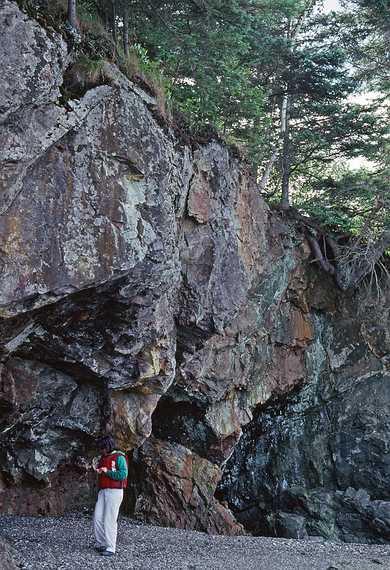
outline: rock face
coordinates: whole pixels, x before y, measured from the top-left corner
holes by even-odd
[[[299,537],[315,534],[351,540],[388,540],[389,514],[388,359],[388,308],[373,305],[359,312],[362,300],[340,296],[332,283],[314,270],[303,235],[265,205],[245,164],[216,140],[189,148],[157,117],[157,102],[107,63],[101,71],[101,85],[90,85],[78,99],[64,99],[63,80],[72,76],[73,57],[61,37],[25,16],[12,1],[0,1],[0,64],[5,82],[0,101],[0,193],[0,497],[3,513],[56,513],[92,501],[94,489],[93,461],[95,437],[110,430],[124,449],[133,450],[126,510],[144,521],[215,533],[238,534],[248,531]]]
[[[16,90],[20,89],[20,100],[9,95],[2,104],[2,214],[0,219],[1,283],[0,303],[2,348],[1,389],[2,430],[2,466],[7,485],[13,482],[12,491],[4,494],[5,510],[27,509],[23,490],[31,479],[41,482],[48,500],[34,500],[31,510],[58,511],[60,498],[53,478],[63,468],[65,491],[73,494],[79,474],[89,465],[85,455],[95,435],[109,428],[114,431],[121,445],[134,448],[151,433],[151,416],[159,398],[174,379],[176,339],[174,320],[175,302],[180,279],[175,205],[186,182],[186,152],[177,153],[173,140],[161,132],[147,107],[150,101],[109,65],[104,74],[110,84],[95,87],[78,100],[61,105],[59,88],[67,59],[66,46],[55,34],[51,36],[21,13],[14,3],[3,2],[1,16],[2,50],[10,44],[15,48],[12,63]],[[23,61],[31,50],[28,85],[33,84],[27,95]],[[41,77],[46,64],[51,70],[46,82],[34,81],[35,74]],[[1,62],[8,69],[6,57]]]
[[[221,478],[221,471],[218,466],[192,452],[187,448],[179,444],[158,440],[152,436],[135,452],[136,456],[132,472],[132,483],[129,496],[131,513],[137,518],[156,524],[181,528],[202,530],[212,534],[221,534],[228,533],[232,535],[244,534],[244,528],[237,523],[231,511],[220,504],[214,497],[217,485]]]
[[[390,418],[389,329],[389,298],[368,298],[363,290],[350,299],[344,299],[335,313],[320,311],[313,314],[315,340],[305,354],[308,381],[301,390],[260,409],[240,441],[225,471],[219,494],[227,499],[240,521],[253,531],[262,534],[296,537],[319,534],[326,537],[351,542],[388,542],[390,538],[389,441]]]

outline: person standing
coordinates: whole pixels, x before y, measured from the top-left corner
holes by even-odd
[[[99,476],[99,491],[94,513],[94,532],[97,545],[96,549],[103,556],[113,556],[116,551],[117,529],[117,520],[121,503],[123,499],[124,490],[127,486],[128,468],[125,453],[116,449],[114,440],[111,436],[107,435],[97,440],[97,447],[101,456],[96,471]]]

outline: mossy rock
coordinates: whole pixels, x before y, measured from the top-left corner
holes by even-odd
[[[71,65],[66,71],[64,75],[64,81],[62,89],[64,99],[68,100],[69,99],[80,98],[89,90],[93,88],[107,83],[104,73],[105,60],[94,60],[82,56]]]

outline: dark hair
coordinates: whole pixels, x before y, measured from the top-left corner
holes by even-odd
[[[115,448],[115,443],[113,437],[109,435],[105,435],[97,439],[96,446],[97,444],[98,449],[105,449],[109,452],[113,451]]]

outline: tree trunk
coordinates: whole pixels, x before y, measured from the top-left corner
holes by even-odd
[[[104,16],[104,25],[105,29],[109,34],[110,28],[110,19],[111,21],[110,14],[110,8],[106,6],[105,6],[103,10]]]
[[[282,194],[281,205],[282,209],[286,209],[290,208],[290,166],[291,164],[290,149],[289,126],[290,108],[291,103],[289,94],[285,94],[283,98],[281,112],[281,125],[282,149],[282,162],[281,166],[282,174]]]
[[[123,12],[123,48],[125,56],[127,57],[129,52],[129,9],[127,1],[126,0],[124,5]]]
[[[68,11],[67,15],[68,21],[71,27],[78,30],[77,13],[76,4],[76,0],[68,0]]]
[[[281,127],[282,151],[281,169],[282,173],[282,192],[281,207],[286,210],[291,207],[290,190],[291,156],[291,144],[289,131],[290,125],[290,114],[292,102],[289,92],[290,85],[287,79],[285,87],[286,91],[283,97],[281,108]],[[294,23],[290,17],[288,21],[286,37],[291,43],[291,51],[293,54],[296,49],[296,42],[307,14],[311,11],[318,0],[307,0],[302,12],[298,17]],[[292,69],[288,71],[294,73]]]
[[[330,275],[335,275],[335,268],[322,253],[318,240],[307,234],[307,239],[311,248],[312,253],[316,262],[317,260],[325,272],[332,274]]]
[[[116,24],[117,26],[116,19],[116,15],[117,17],[116,10],[115,0],[111,0],[112,14],[112,32],[113,40],[116,48],[117,40],[117,31]]]
[[[279,153],[279,149],[276,149],[271,156],[264,170],[263,174],[259,183],[259,189],[261,193],[263,193],[267,185],[274,165],[278,157]]]

